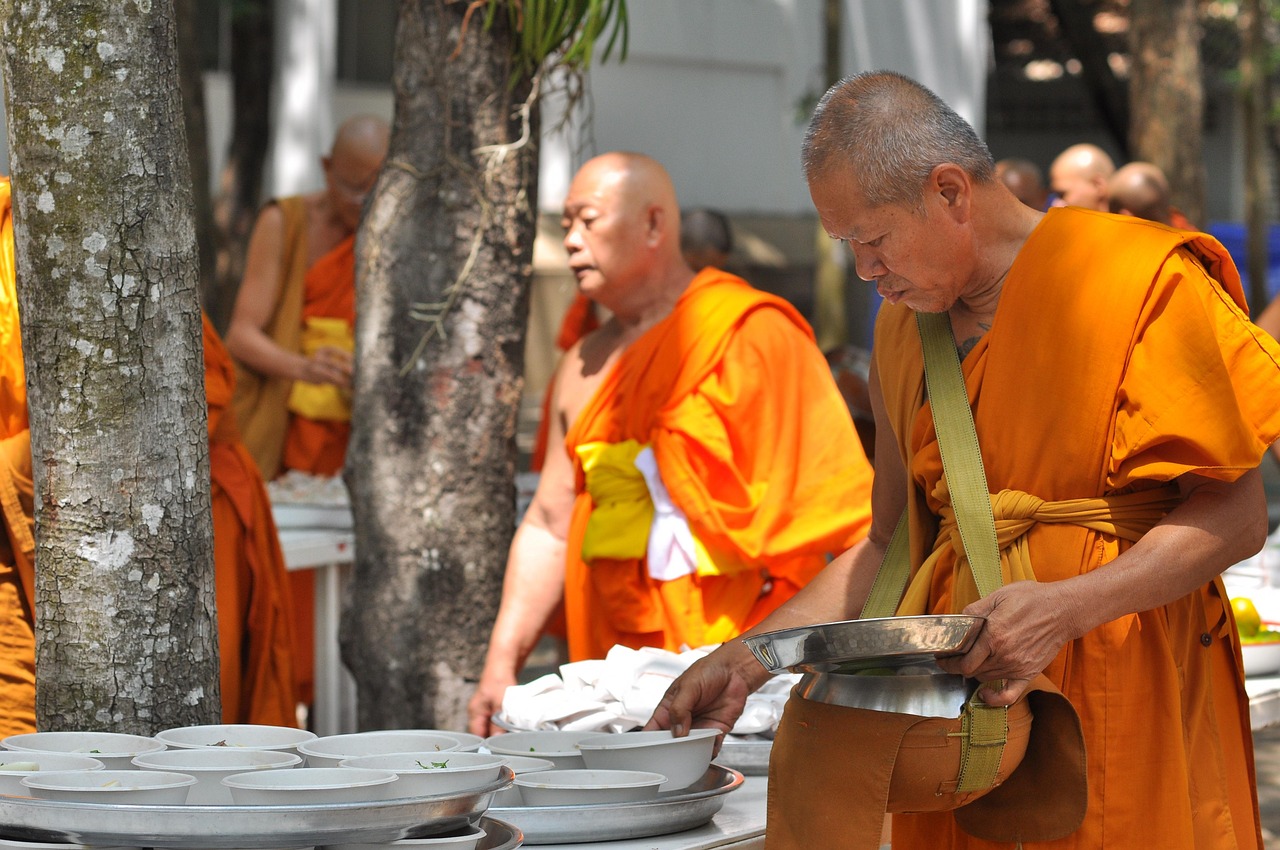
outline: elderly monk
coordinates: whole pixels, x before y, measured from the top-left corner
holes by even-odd
[[[1108,212],[1108,195],[1109,181],[1115,170],[1113,159],[1101,148],[1091,144],[1078,144],[1067,148],[1052,163],[1050,169],[1050,187],[1057,196],[1053,202],[1053,206],[1072,206]]]
[[[231,407],[235,375],[232,361],[206,314],[203,318],[203,343],[210,446],[211,496],[214,540],[223,722],[287,726],[298,725],[292,665],[292,641],[286,593],[287,573],[267,494],[258,468],[240,439]]]
[[[1188,219],[1172,205],[1170,188],[1167,178],[1162,170],[1151,162],[1134,161],[1118,168],[1109,182],[1109,208],[1112,213],[1134,216],[1181,229],[1195,229]]]
[[[1011,705],[1041,672],[1069,698],[1079,714],[1087,750],[1088,804],[1082,825],[1068,837],[1026,848],[1261,848],[1248,709],[1236,627],[1219,573],[1259,549],[1268,529],[1258,462],[1280,431],[1280,347],[1249,321],[1238,274],[1224,248],[1210,237],[1081,209],[1030,210],[995,181],[989,152],[970,127],[932,93],[903,76],[880,72],[851,77],[828,92],[818,106],[805,139],[803,161],[813,202],[827,231],[853,249],[857,272],[885,298],[877,319],[871,387],[878,441],[872,531],[754,631],[841,620],[858,616],[900,514],[908,507],[912,574],[898,614],[962,612],[987,619],[968,653],[938,661],[945,671],[979,679],[981,699],[992,705]],[[1003,586],[979,600],[948,528],[952,514],[924,384],[915,313],[947,313],[960,356],[1000,537]],[[649,726],[729,728],[748,692],[768,677],[741,641],[732,641],[693,666],[670,688]],[[893,816],[893,848],[996,848],[959,830],[953,812]],[[782,811],[766,847],[794,846],[775,837],[793,828]],[[777,786],[804,793],[807,780],[788,777]],[[773,756],[776,765],[788,722],[784,716]],[[815,778],[839,765],[810,764]],[[786,712],[809,700],[793,697]]]
[[[10,179],[0,176],[0,512],[4,533],[0,535],[0,737],[35,731],[35,644],[33,626],[34,596],[34,502],[26,389],[17,300]]]
[[[1033,161],[1020,158],[1009,158],[998,161],[995,166],[996,177],[1024,204],[1038,211],[1045,212],[1050,202],[1050,192],[1045,185],[1042,171]]]
[[[805,320],[785,300],[758,291],[733,275],[709,267],[695,275],[679,253],[680,211],[669,175],[658,162],[639,154],[610,153],[588,161],[573,179],[564,208],[565,245],[580,291],[609,310],[611,317],[567,352],[556,371],[549,446],[538,488],[510,549],[501,604],[478,689],[469,706],[471,731],[484,735],[552,611],[564,599],[571,659],[602,658],[613,645],[656,646],[673,651],[725,641],[759,620],[817,573],[831,553],[866,533],[872,475],[845,407]]]
[[[360,115],[344,122],[337,131],[331,153],[322,159],[326,188],[313,194],[275,199],[262,209],[251,234],[245,270],[226,338],[226,346],[237,362],[237,375],[234,411],[243,439],[266,481],[290,469],[321,476],[333,476],[342,470],[350,431],[350,388],[355,296],[354,241],[365,198],[385,161],[390,129],[381,118]],[[298,697],[303,704],[312,701],[314,683],[314,577],[308,570],[290,574]]]

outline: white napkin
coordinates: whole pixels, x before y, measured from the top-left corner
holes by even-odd
[[[646,556],[649,575],[658,581],[668,581],[696,572],[696,549],[687,519],[680,508],[674,504],[660,476],[652,448],[647,446],[635,457],[634,464],[645,479],[654,508],[654,514],[649,533]]]

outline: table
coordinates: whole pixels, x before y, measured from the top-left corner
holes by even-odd
[[[348,529],[328,529],[280,528],[279,535],[287,569],[291,571],[308,569],[315,571],[315,696],[309,725],[317,735],[324,736],[357,731],[355,682],[341,660],[338,638],[343,583],[347,580],[354,557],[354,533]]]

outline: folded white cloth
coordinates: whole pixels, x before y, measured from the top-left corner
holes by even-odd
[[[680,508],[674,504],[660,476],[652,448],[647,446],[636,455],[634,463],[645,479],[654,508],[654,514],[649,534],[646,555],[649,575],[656,580],[667,581],[694,573],[696,569],[696,550],[693,537],[686,517]]]

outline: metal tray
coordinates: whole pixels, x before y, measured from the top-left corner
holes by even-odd
[[[344,843],[382,843],[450,831],[479,822],[497,792],[511,785],[514,773],[505,766],[499,780],[463,793],[399,799],[368,803],[285,806],[177,806],[74,803],[0,794],[0,837],[25,841],[164,848],[183,850],[234,850],[240,848],[291,848]]]
[[[767,775],[773,740],[758,735],[740,736],[728,735],[725,739],[718,754],[713,759],[714,763],[737,771],[748,776]]]
[[[960,654],[967,650],[985,622],[985,618],[954,614],[941,614],[852,620],[780,630],[742,638],[744,642],[763,666],[771,672],[791,671],[801,673],[847,672],[882,667],[897,667],[933,662],[937,655]]]
[[[659,794],[655,800],[641,802],[533,807],[525,806],[492,808],[489,813],[522,829],[526,845],[594,842],[637,838],[675,833],[706,824],[723,807],[726,794],[741,786],[744,779],[740,772],[713,763],[699,782],[687,788]]]

